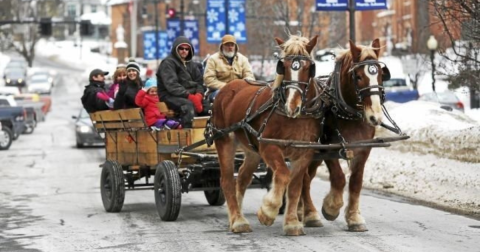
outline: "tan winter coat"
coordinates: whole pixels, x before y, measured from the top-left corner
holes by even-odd
[[[229,82],[235,79],[250,79],[254,80],[255,78],[253,74],[251,66],[248,60],[245,56],[238,52],[238,46],[236,46],[236,54],[233,61],[232,66],[229,65],[227,60],[221,51],[214,54],[208,59],[204,74],[204,82],[207,87],[211,89],[220,89],[224,86]]]

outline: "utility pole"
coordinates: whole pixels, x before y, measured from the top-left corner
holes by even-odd
[[[137,13],[138,1],[136,0],[132,0],[133,4],[132,8],[132,12],[130,16],[131,25],[131,29],[130,33],[131,37],[131,43],[130,47],[131,49],[131,53],[130,57],[131,57],[135,58],[137,53],[136,51],[137,49]]]
[[[181,14],[180,23],[180,34],[183,35],[184,35],[184,21],[185,15],[184,11],[185,13],[184,4],[184,0],[181,0],[180,5],[180,13],[181,11],[180,16]]]
[[[156,0],[154,1],[155,7],[155,44],[155,52],[156,62],[157,68],[159,65],[159,34],[158,11],[158,0]]]
[[[349,17],[350,35],[350,39],[354,44],[356,39],[355,36],[355,27],[356,29],[355,22],[355,0],[349,0],[349,8],[348,6],[349,13]]]

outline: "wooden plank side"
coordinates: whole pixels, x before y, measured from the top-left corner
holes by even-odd
[[[101,121],[119,121],[120,119],[118,112],[120,110],[114,110],[116,111],[110,110],[106,110],[104,111],[98,111],[94,113],[91,113],[90,116],[92,121],[100,122]]]
[[[156,141],[157,137],[157,132],[152,132],[148,130],[141,130],[137,132],[138,140],[137,144],[138,146],[138,163],[141,165],[146,165],[153,166],[158,163],[157,150],[157,145]]]
[[[134,165],[137,164],[137,148],[136,144],[134,140],[138,139],[136,132],[119,132],[121,131],[117,132],[117,153],[118,157],[117,159],[120,164],[130,165]]]
[[[120,117],[124,120],[134,120],[143,119],[143,115],[142,117],[143,112],[142,112],[141,108],[133,108],[131,109],[127,109],[117,110],[119,114]]]
[[[205,129],[207,122],[207,120],[211,117],[207,116],[202,116],[204,117],[194,117],[192,127],[194,128],[198,128]]]
[[[192,129],[192,134],[191,139],[192,143],[195,143],[204,140],[205,138],[203,132],[204,134],[204,130],[203,128],[201,128],[196,129]],[[196,152],[198,151],[203,152],[216,152],[215,144],[213,144],[209,147],[205,144],[204,144],[191,151]]]
[[[117,144],[115,143],[117,136],[116,132],[105,133],[105,140],[106,158],[108,160],[112,160],[117,161],[117,153],[116,148],[117,150]]]
[[[141,128],[145,128],[147,127],[143,121],[140,121],[136,120],[138,121],[124,122],[102,122],[104,123],[98,122],[94,124],[94,125],[96,129],[105,129],[109,130],[114,129],[131,129],[136,128],[134,129]]]
[[[194,129],[183,129],[177,130],[171,129],[173,130],[167,130],[159,131],[159,137],[156,141],[160,144],[177,145],[184,146],[192,144],[191,140],[192,130]]]

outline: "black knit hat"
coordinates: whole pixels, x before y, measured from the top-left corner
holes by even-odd
[[[136,73],[140,73],[140,66],[134,59],[130,59],[127,65],[126,66],[127,73],[130,70],[134,70],[138,72]]]

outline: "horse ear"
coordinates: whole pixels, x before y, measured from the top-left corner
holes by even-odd
[[[317,35],[312,38],[311,39],[307,45],[306,48],[308,52],[308,53],[312,53],[311,52],[316,45],[317,43],[318,35]]]
[[[355,43],[350,40],[349,39],[350,49],[352,56],[353,62],[358,62],[360,58],[361,50],[361,49],[356,46]]]
[[[281,38],[276,37],[274,38],[277,44],[277,45],[281,46],[284,42]]]
[[[380,52],[380,40],[377,38],[373,40],[371,46],[373,49],[378,59]]]

